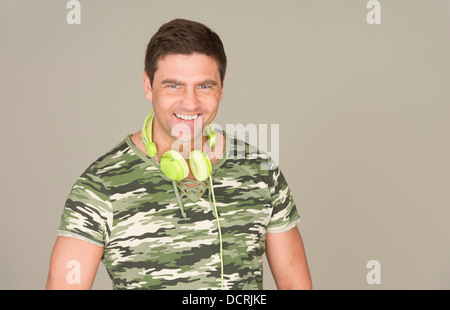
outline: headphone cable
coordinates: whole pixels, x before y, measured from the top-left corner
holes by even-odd
[[[223,244],[221,228],[220,223],[219,216],[216,204],[214,192],[213,188],[211,175],[209,175],[209,179],[210,191],[212,194],[214,210],[217,222],[219,236],[220,250],[220,256],[221,276],[221,288],[223,291],[224,285],[224,276],[223,257]]]

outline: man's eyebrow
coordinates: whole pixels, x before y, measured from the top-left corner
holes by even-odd
[[[169,84],[184,85],[184,83],[180,81],[173,79],[166,79],[162,81],[161,80],[160,84]]]
[[[214,80],[212,79],[209,79],[205,80],[196,84],[200,85],[204,85],[215,86],[217,85],[217,82]]]
[[[167,78],[169,79],[165,79],[160,82],[161,85],[168,85],[172,84],[181,85],[185,85],[185,83],[175,79]],[[212,79],[206,79],[206,80],[196,83],[196,85],[202,85],[215,86],[219,84],[214,80]]]

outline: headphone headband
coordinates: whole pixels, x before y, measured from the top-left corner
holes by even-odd
[[[142,139],[145,145],[152,142],[152,123],[154,114],[153,109],[147,116],[144,122],[143,127],[141,133]],[[148,134],[149,138],[147,138],[147,131],[148,129]],[[149,126],[146,125],[150,122]]]

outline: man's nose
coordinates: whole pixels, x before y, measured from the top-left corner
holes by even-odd
[[[200,106],[200,100],[197,92],[195,88],[193,87],[189,87],[188,89],[187,87],[183,95],[182,102],[184,108],[188,110],[194,111],[195,110]]]

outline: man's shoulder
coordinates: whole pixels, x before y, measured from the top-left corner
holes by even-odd
[[[266,151],[262,150],[254,145],[240,138],[233,135],[227,134],[227,138],[228,144],[226,147],[227,160],[242,165],[253,166],[259,169],[257,170],[264,173],[262,174],[266,174],[268,170],[272,170],[278,167],[277,166],[272,156]]]
[[[265,179],[270,175],[270,171],[277,167],[276,166],[269,153],[263,151],[252,144],[247,142],[236,136],[227,134],[227,140],[228,144],[226,148],[227,159],[224,165],[223,173],[224,173],[228,176],[226,177],[250,179],[261,178]]]
[[[227,133],[227,140],[229,144],[226,145],[228,157],[226,158],[233,159],[245,159],[254,160],[258,159],[263,160],[270,160],[270,155],[266,152],[261,150],[257,147],[242,139],[233,135]]]
[[[123,169],[131,163],[137,159],[136,155],[131,148],[127,142],[127,139],[123,139],[117,144],[111,148],[105,153],[99,157],[89,165],[85,172],[92,173],[99,175],[106,174],[110,174],[118,170]]]

